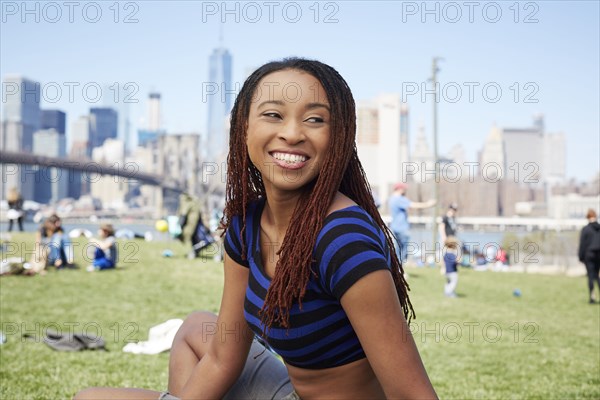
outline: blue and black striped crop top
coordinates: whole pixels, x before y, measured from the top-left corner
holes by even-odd
[[[266,339],[271,347],[289,364],[300,368],[313,369],[336,367],[364,358],[365,354],[355,332],[340,302],[341,297],[358,280],[369,273],[377,270],[390,269],[391,262],[389,249],[383,233],[368,214],[358,206],[351,206],[331,213],[326,218],[313,250],[315,276],[311,276],[302,303],[302,311],[296,302],[290,310],[289,329],[274,325],[269,331]],[[246,244],[246,258],[242,259],[241,217],[234,217],[226,233],[224,246],[227,253],[235,262],[250,269],[249,280],[245,298],[244,313],[250,328],[258,335],[262,335],[263,329],[259,316],[271,279],[265,273],[260,252],[260,221],[264,203],[263,199],[250,204],[247,213],[244,239]]]

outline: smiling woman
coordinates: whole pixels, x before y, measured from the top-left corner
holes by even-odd
[[[330,118],[329,103],[315,103],[315,95],[319,98],[326,99],[326,95],[318,80],[310,74],[296,70],[282,70],[271,74],[260,82],[249,110],[247,136],[248,155],[252,163],[259,171],[263,179],[263,183],[274,196],[285,196],[300,192],[305,185],[313,180],[318,174],[329,147],[330,135]],[[290,83],[294,84],[295,92],[292,98],[287,88],[291,87]],[[317,88],[316,93],[309,88]]]
[[[391,234],[378,213],[355,148],[355,106],[351,91],[336,70],[318,61],[292,58],[263,65],[248,78],[238,96],[232,112],[228,164],[227,195],[223,224],[225,231],[225,283],[219,316],[203,312],[190,314],[176,335],[171,352],[168,392],[160,393],[146,390],[94,388],[80,392],[76,398],[204,399],[437,398],[407,325],[413,313],[401,265],[393,249]],[[271,348],[281,356],[283,364],[271,352]],[[267,347],[252,338],[260,336]]]

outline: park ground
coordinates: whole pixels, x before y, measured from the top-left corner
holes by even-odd
[[[0,323],[7,341],[0,346],[0,399],[65,399],[86,386],[125,386],[165,390],[167,383],[168,352],[157,355],[138,355],[121,352],[126,343],[147,340],[149,328],[172,318],[183,318],[194,310],[218,311],[223,281],[222,264],[211,257],[189,260],[185,258],[186,249],[176,242],[119,241],[120,263],[116,270],[88,273],[83,255],[85,242],[79,241],[77,260],[80,268],[57,271],[51,268],[45,276],[4,276],[0,278]],[[600,305],[588,303],[585,277],[515,273],[459,271],[458,298],[446,298],[443,294],[444,279],[435,268],[408,268],[411,297],[417,316],[410,326],[427,370],[441,399],[600,399]],[[109,351],[56,352],[41,341],[44,332],[58,329],[66,333],[70,330],[102,336]],[[32,247],[33,234],[14,234],[12,240],[23,253]],[[163,257],[164,250],[172,250],[173,256]],[[28,334],[35,338],[25,339],[22,334]]]

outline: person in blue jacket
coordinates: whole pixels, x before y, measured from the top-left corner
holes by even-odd
[[[398,256],[404,264],[408,259],[408,244],[410,240],[410,225],[408,218],[410,209],[423,209],[431,207],[435,205],[437,201],[433,200],[425,202],[411,202],[406,196],[408,185],[402,182],[394,184],[394,190],[388,201],[388,208],[391,215],[391,219],[390,228],[398,244],[396,248]]]

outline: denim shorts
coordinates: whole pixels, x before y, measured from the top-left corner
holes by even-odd
[[[285,365],[260,343],[254,340],[250,349],[245,366],[239,378],[223,398],[225,400],[261,400],[265,399],[276,400],[301,400],[294,390],[289,378]],[[162,392],[158,400],[178,400],[180,399],[167,392]]]

